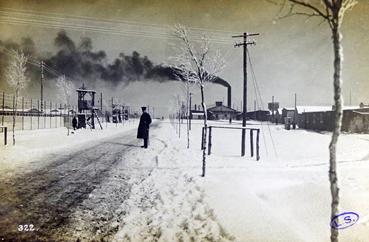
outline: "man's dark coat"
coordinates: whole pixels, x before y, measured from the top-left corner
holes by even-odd
[[[149,134],[149,125],[151,124],[152,120],[149,114],[145,112],[141,115],[139,125],[138,127],[137,138],[142,139],[147,139]]]
[[[72,122],[72,124],[73,128],[77,128],[78,121],[77,121],[76,117],[73,117]]]

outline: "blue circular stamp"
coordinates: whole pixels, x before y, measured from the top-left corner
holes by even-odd
[[[359,220],[359,216],[357,213],[353,212],[345,212],[335,216],[331,221],[331,227],[335,229],[344,229],[353,226]]]

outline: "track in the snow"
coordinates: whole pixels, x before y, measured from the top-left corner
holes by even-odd
[[[88,196],[103,180],[109,176],[109,172],[115,168],[118,162],[122,162],[125,153],[132,149],[137,149],[135,135],[135,131],[130,131],[117,140],[116,138],[102,142],[87,149],[66,156],[61,154],[57,155],[47,166],[19,177],[14,177],[0,184],[0,192],[1,196],[0,205],[0,240],[11,241],[49,241],[58,240],[54,235],[58,233],[68,222],[68,217],[78,205],[84,201]],[[19,232],[18,225],[28,225],[33,224],[36,230]]]

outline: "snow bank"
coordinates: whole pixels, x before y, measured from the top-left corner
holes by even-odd
[[[161,241],[192,240],[200,241],[209,238],[216,241],[230,240],[243,241],[329,241],[330,194],[328,179],[328,148],[330,133],[319,133],[302,130],[285,130],[280,126],[251,123],[250,126],[263,128],[261,135],[261,158],[259,162],[249,156],[240,158],[240,131],[221,129],[213,131],[213,154],[207,157],[207,176],[201,179],[201,152],[200,148],[201,132],[201,121],[192,124],[191,139],[191,149],[186,149],[185,123],[182,127],[180,139],[170,124],[164,125],[156,138],[165,144],[165,148],[155,158],[156,166],[148,179],[135,189],[136,200],[129,204],[125,203],[125,211],[136,211],[128,214],[127,221],[116,235],[115,240],[130,239],[134,241],[148,241],[154,239]],[[365,241],[369,235],[369,191],[369,179],[366,174],[369,168],[368,151],[369,135],[342,135],[339,144],[339,180],[341,188],[341,212],[350,211],[359,213],[362,218],[356,225],[340,232],[340,240],[345,241]],[[157,192],[147,210],[134,210],[142,205],[142,197],[151,196],[153,189]],[[194,233],[199,230],[197,217],[203,218],[203,227],[208,227],[201,233]],[[194,220],[193,211],[198,211]],[[219,122],[210,122],[214,125],[219,125]],[[222,125],[230,125],[223,122]]]
[[[330,194],[328,179],[328,146],[330,139],[330,133],[319,133],[302,130],[284,130],[283,126],[260,124],[251,121],[248,127],[258,127],[262,129],[260,140],[261,158],[259,162],[249,156],[249,147],[245,158],[240,158],[240,131],[221,129],[213,130],[213,138],[212,155],[208,157],[206,178],[201,181],[206,194],[205,199],[227,231],[236,237],[238,241],[329,241]],[[369,135],[349,135],[343,134],[340,138],[338,147],[339,173],[339,181],[341,189],[341,212],[349,211],[358,212],[363,219],[356,225],[340,232],[340,241],[366,241],[369,235],[369,202],[369,178],[366,174],[369,170]],[[195,148],[200,146],[200,125],[193,125],[192,137],[196,141]],[[197,150],[198,162],[201,154]]]
[[[73,232],[66,237],[70,239],[117,241],[231,241],[235,239],[226,232],[215,216],[210,206],[204,201],[205,195],[204,191],[199,184],[201,181],[198,166],[192,167],[187,164],[193,162],[186,160],[192,156],[190,150],[182,149],[181,144],[173,134],[168,123],[160,122],[160,127],[151,129],[150,134],[150,144],[148,150],[137,147],[143,141],[137,140],[132,146],[121,158],[118,164],[98,187],[90,194],[89,198],[83,201],[72,215],[70,219],[70,228]],[[121,138],[116,141],[121,143]]]

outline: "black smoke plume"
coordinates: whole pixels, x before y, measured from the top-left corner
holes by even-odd
[[[148,78],[154,79],[155,80],[164,81],[175,80],[186,81],[186,78],[178,74],[178,70],[175,70],[173,67],[167,66],[158,65],[153,68],[148,74]],[[231,108],[231,86],[228,82],[223,79],[219,77],[215,77],[212,81],[212,83],[221,85],[227,88],[227,106]]]
[[[32,57],[31,59],[43,60],[47,66],[57,71],[57,73],[50,73],[50,71],[45,71],[45,76],[50,79],[55,78],[57,74],[64,74],[78,85],[83,82],[90,87],[94,86],[96,82],[104,82],[113,86],[120,84],[128,85],[132,81],[157,81],[162,82],[178,80],[178,76],[174,70],[170,67],[162,65],[154,65],[152,61],[146,56],[142,56],[134,50],[131,55],[127,55],[121,52],[116,59],[109,63],[105,51],[101,50],[97,51],[93,51],[93,45],[92,40],[88,37],[83,37],[77,45],[64,30],[60,30],[54,40],[55,53],[45,57],[38,53],[35,47],[34,41],[28,37],[22,39],[20,44],[12,41],[0,42],[0,75],[4,80],[5,69],[8,63],[9,58],[1,48],[22,50],[26,54]],[[34,63],[28,64],[28,75],[34,83],[38,83],[40,78],[40,68]],[[218,77],[214,81],[214,83],[227,87],[228,93],[228,106],[230,106],[231,88],[228,82]],[[180,78],[183,82],[185,78]]]

